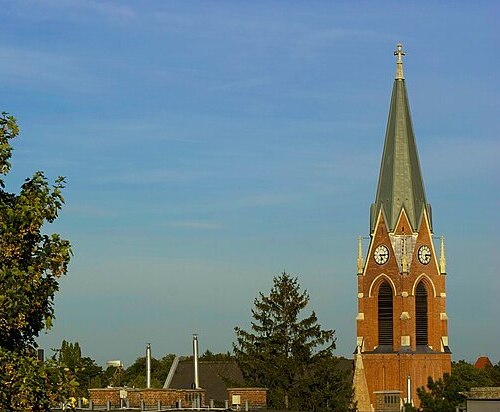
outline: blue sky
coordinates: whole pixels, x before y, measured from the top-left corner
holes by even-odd
[[[73,243],[74,257],[56,300],[56,326],[38,340],[44,348],[59,347],[61,340],[79,341],[85,353],[103,364],[110,359],[120,359],[127,365],[144,352],[145,342],[151,342],[156,358],[166,353],[189,354],[192,332],[200,335],[200,350],[228,351],[234,339],[233,326],[248,327],[252,304],[259,291],[270,291],[273,276],[285,270],[298,276],[323,327],[336,330],[338,355],[350,356],[355,346],[356,282],[356,237],[369,235],[369,206],[374,200],[395,66],[392,52],[399,41],[406,48],[405,73],[428,201],[432,204],[435,235],[446,235],[448,267],[448,306],[450,343],[455,360],[487,355],[495,362],[500,361],[498,218],[499,201],[498,40],[499,6],[492,2],[471,2],[183,1],[143,1],[44,0],[38,1],[0,1],[1,109],[16,115],[23,132],[14,144],[13,170],[7,181],[9,191],[16,191],[24,178],[41,169],[52,179],[59,175],[67,176],[66,205],[58,221],[45,229],[59,232]]]

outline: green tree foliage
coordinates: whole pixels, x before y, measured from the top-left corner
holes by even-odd
[[[237,361],[249,385],[268,387],[268,405],[277,409],[347,411],[350,407],[353,393],[349,373],[338,368],[338,360],[332,355],[335,348],[334,330],[322,330],[313,311],[308,317],[303,317],[302,312],[310,301],[306,291],[301,291],[297,279],[284,272],[279,276],[275,277],[273,286],[269,295],[260,294],[255,300],[252,315],[253,319],[250,332],[236,327],[237,342],[233,346]]]
[[[151,360],[151,388],[162,388],[167,377],[175,356],[174,354],[168,354],[158,360],[152,357]],[[145,388],[146,386],[146,357],[140,357],[131,365],[125,371],[122,383],[130,387]]]
[[[66,340],[62,340],[61,348],[58,351],[58,361],[65,366],[73,370],[77,369],[81,362],[82,357],[81,354],[81,350],[80,346],[78,342],[74,343],[68,342]]]
[[[88,388],[101,388],[104,382],[104,373],[102,367],[98,366],[94,360],[89,357],[83,357],[79,343],[73,343],[63,340],[61,347],[57,352],[57,358],[59,365],[70,370],[78,384],[76,394],[81,397],[88,397]]]
[[[37,172],[22,185],[19,194],[11,193],[5,190],[4,176],[10,171],[12,150],[10,140],[16,137],[19,131],[15,118],[3,112],[0,116],[0,282],[1,286],[0,295],[0,408],[13,411],[20,410],[45,410],[51,402],[55,401],[66,395],[65,386],[71,391],[71,377],[66,374],[52,362],[41,363],[36,360],[35,339],[44,328],[50,328],[54,316],[53,303],[54,294],[58,289],[58,279],[66,273],[71,253],[69,242],[61,238],[58,234],[46,235],[41,232],[43,224],[54,222],[64,202],[61,192],[64,186],[64,180],[61,176],[50,186],[42,171]]]
[[[455,411],[455,407],[459,405],[461,401],[459,393],[451,389],[451,377],[449,374],[445,374],[443,378],[434,381],[432,377],[428,377],[427,391],[423,388],[418,388],[417,391],[421,404],[421,408],[426,412],[451,412]]]
[[[105,370],[103,374],[102,381],[102,386],[106,386],[117,387],[123,386],[123,384],[125,373],[123,367],[108,366]]]
[[[233,360],[234,362],[234,357],[230,352],[222,353],[214,353],[207,349],[199,358],[200,361],[229,361]]]
[[[500,360],[499,362],[490,369],[491,368],[485,368],[487,369],[494,385],[491,386],[500,387]]]
[[[452,362],[452,369],[451,374],[445,374],[442,379],[434,381],[431,376],[428,379],[427,390],[423,387],[417,389],[417,393],[420,399],[423,410],[430,412],[453,412],[457,406],[464,404],[465,398],[459,393],[468,391],[473,387],[481,387],[496,386],[500,385],[498,380],[497,369],[500,365],[478,369],[472,365],[465,361]]]
[[[75,395],[76,382],[70,372],[61,367],[53,360],[39,362],[31,349],[11,351],[0,348],[0,410],[11,411],[50,411],[54,405]]]

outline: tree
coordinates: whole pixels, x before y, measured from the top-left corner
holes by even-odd
[[[487,368],[490,377],[492,381],[492,386],[499,387],[500,387],[500,361],[496,364],[492,366],[494,367],[488,368]]]
[[[51,186],[42,172],[38,171],[30,178],[26,179],[18,194],[7,192],[3,176],[7,175],[11,168],[10,159],[13,151],[9,141],[18,135],[19,131],[15,118],[4,112],[0,116],[0,283],[2,287],[0,291],[0,409],[13,410],[47,410],[51,403],[70,393],[72,379],[52,362],[42,363],[37,361],[35,339],[44,328],[50,328],[54,317],[53,301],[54,295],[58,288],[58,279],[66,273],[71,254],[70,243],[57,234],[47,235],[41,232],[42,226],[55,220],[64,202],[61,192],[64,186],[64,179],[60,176]]]
[[[76,395],[83,397],[88,397],[88,389],[101,387],[102,385],[104,375],[102,367],[98,366],[94,360],[89,357],[82,357],[82,354],[80,346],[78,342],[73,343],[63,340],[60,349],[56,351],[57,359],[60,366],[68,369],[73,374],[78,385],[76,392]]]
[[[214,353],[211,351],[207,349],[199,358],[200,361],[234,361],[234,356],[232,356],[230,352],[222,353]]]
[[[337,368],[337,362],[333,355],[335,344],[334,330],[322,330],[313,311],[308,317],[302,317],[302,312],[310,301],[306,291],[301,292],[297,279],[284,272],[280,276],[274,277],[272,290],[268,296],[262,293],[255,299],[250,332],[236,327],[237,342],[233,346],[237,361],[248,384],[254,386],[263,386],[269,388],[268,397],[269,406],[276,408],[311,410],[347,410],[352,401],[352,387],[346,373]]]
[[[442,379],[434,381],[432,377],[428,377],[427,392],[423,387],[416,390],[419,397],[423,411],[428,412],[451,412],[455,411],[455,407],[460,403],[460,399],[455,399],[460,395],[450,390],[450,374],[445,374]]]
[[[353,403],[352,369],[347,370],[341,368],[339,364],[341,359],[334,356],[329,353],[318,358],[310,367],[311,368],[307,376],[309,381],[306,381],[305,390],[301,395],[299,405],[301,410],[326,411],[351,411],[355,410]]]
[[[426,391],[423,387],[417,389],[417,393],[420,399],[422,410],[432,412],[454,412],[456,407],[464,403],[465,399],[460,393],[469,391],[473,387],[482,387],[493,386],[497,383],[494,378],[494,367],[478,369],[464,360],[452,363],[451,374],[445,374],[442,379],[434,380],[429,376]]]
[[[146,357],[138,357],[136,361],[125,370],[124,383],[128,386],[132,387],[145,388],[146,386]],[[156,388],[161,387],[163,383],[151,376],[151,386]],[[152,357],[151,360],[151,371],[156,370],[159,363],[156,359]]]
[[[65,366],[73,370],[77,369],[81,362],[82,357],[81,354],[81,350],[80,346],[78,342],[74,343],[68,342],[63,339],[60,350],[57,350],[58,356],[58,361]]]
[[[153,357],[151,359],[151,387],[156,388],[162,388],[169,372],[175,356],[174,354],[168,354],[158,360]],[[146,357],[138,357],[134,363],[125,370],[123,379],[123,383],[129,386],[142,388],[146,387]]]

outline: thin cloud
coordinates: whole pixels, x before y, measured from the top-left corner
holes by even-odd
[[[112,218],[117,217],[116,208],[92,206],[88,206],[76,205],[70,201],[67,206],[64,207],[64,213],[69,215],[82,217],[101,218]]]
[[[309,49],[315,49],[321,47],[334,45],[340,41],[343,41],[347,39],[350,41],[355,40],[372,40],[385,39],[389,37],[387,34],[381,34],[373,30],[355,29],[348,29],[340,27],[331,27],[326,29],[314,30],[307,30],[306,35],[301,37],[297,44],[298,47]]]
[[[262,86],[270,83],[270,79],[258,78],[249,78],[247,79],[242,79],[229,82],[210,87],[208,89],[209,92],[232,90],[240,90],[253,88]]]
[[[129,6],[120,3],[101,0],[100,1],[92,0],[39,0],[35,1],[24,2],[20,4],[16,8],[12,7],[12,11],[23,15],[23,17],[30,17],[36,19],[55,19],[53,18],[63,19],[68,18],[81,20],[87,17],[95,18],[96,14],[104,17],[113,19],[128,20],[136,17],[136,12]]]
[[[259,14],[254,16],[250,14],[237,11],[225,10],[216,17],[210,20],[205,19],[203,13],[199,14],[188,13],[176,10],[154,12],[150,18],[160,28],[167,27],[171,30],[193,33],[205,36],[217,35],[221,33],[231,32],[234,39],[248,44],[250,49],[256,44],[267,44],[269,48],[280,44],[280,50],[286,49],[293,57],[302,57],[315,54],[324,48],[348,41],[372,41],[392,39],[391,34],[378,32],[373,30],[348,28],[339,26],[332,26],[325,28],[319,28],[308,25],[302,21],[298,22],[291,20],[285,22],[275,18],[272,10],[266,16]],[[246,49],[242,49],[241,53],[247,53]]]
[[[42,51],[8,47],[0,47],[0,55],[5,56],[9,56],[7,60],[5,58],[0,66],[0,75],[4,78],[8,78],[11,82],[29,87],[42,88],[49,88],[53,90],[62,89],[81,92],[88,92],[92,87],[92,82],[90,78],[81,68],[80,62],[76,59],[70,57]]]
[[[73,5],[79,8],[86,9],[92,12],[97,12],[102,15],[109,17],[122,19],[123,18],[130,19],[136,17],[136,13],[131,7],[121,4],[114,3],[110,2],[100,1],[78,0],[72,0]]]
[[[166,182],[192,181],[213,176],[208,172],[201,172],[182,170],[160,169],[151,169],[153,170],[130,171],[125,171],[107,175],[107,176],[100,178],[98,184],[136,184],[140,185],[149,184],[156,184]]]
[[[182,221],[170,222],[166,225],[181,228],[197,230],[213,230],[223,228],[220,224],[213,222],[201,221],[187,220]]]
[[[286,204],[292,204],[298,200],[300,196],[299,195],[281,194],[264,193],[250,196],[244,197],[236,201],[234,206],[241,207],[262,207],[279,205]]]

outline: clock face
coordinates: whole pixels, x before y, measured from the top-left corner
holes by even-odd
[[[384,264],[388,261],[389,257],[389,251],[387,247],[383,245],[380,245],[375,249],[374,254],[374,259],[376,263],[380,265]]]
[[[431,251],[429,247],[425,245],[424,245],[420,247],[418,251],[418,258],[421,263],[426,265],[430,262],[431,258]]]

